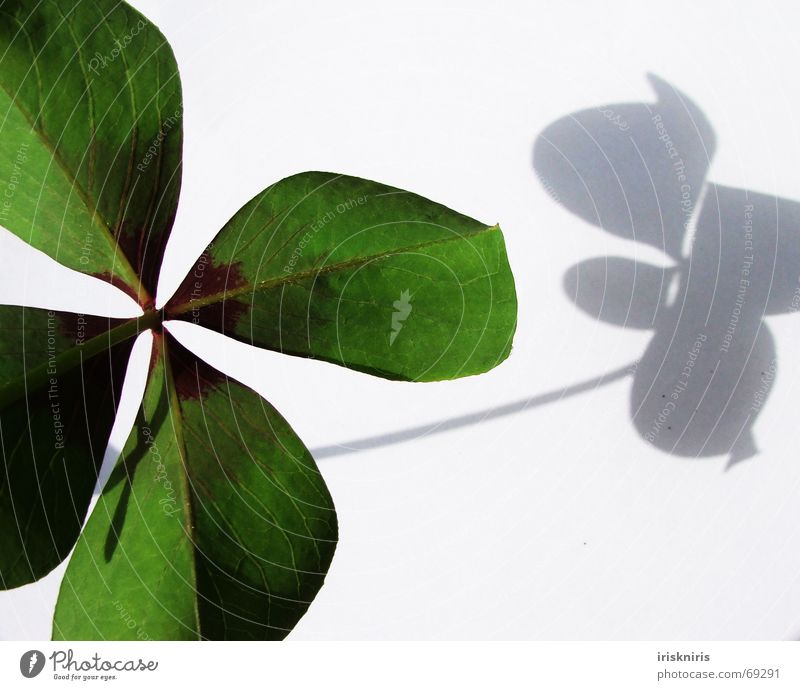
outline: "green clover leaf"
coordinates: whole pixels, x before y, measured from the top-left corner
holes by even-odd
[[[0,204],[0,225],[64,265],[113,284],[137,300],[142,316],[125,321],[16,306],[0,306],[0,441],[4,466],[0,481],[0,586],[9,589],[40,579],[72,553],[60,591],[53,626],[55,639],[136,639],[144,629],[151,639],[281,639],[295,626],[324,582],[338,539],[335,506],[311,455],[284,419],[263,397],[194,356],[167,332],[170,319],[193,322],[258,347],[329,362],[393,380],[434,381],[486,372],[508,357],[516,324],[516,295],[501,232],[419,196],[367,180],[323,172],[302,173],[273,184],[242,207],[220,231],[163,309],[156,309],[153,296],[178,202],[182,160],[182,94],[177,65],[166,38],[141,14],[117,0],[41,1],[34,6],[17,0],[0,5],[0,181],[6,181]],[[134,427],[90,516],[86,517],[112,425],[134,337],[150,329],[154,336],[145,392]]]

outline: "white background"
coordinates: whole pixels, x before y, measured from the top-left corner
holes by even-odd
[[[662,262],[655,251],[612,236],[582,221],[548,197],[532,169],[532,145],[543,128],[571,112],[608,103],[654,100],[645,73],[654,72],[687,94],[701,107],[716,132],[717,149],[708,180],[800,200],[796,10],[790,2],[535,2],[529,3],[344,1],[335,3],[141,0],[133,4],[161,28],[177,53],[185,97],[185,165],[180,207],[159,290],[161,304],[221,225],[247,200],[273,181],[303,170],[327,170],[361,176],[411,190],[503,228],[519,294],[519,326],[511,359],[486,376],[439,384],[390,383],[333,366],[260,351],[185,327],[173,331],[219,367],[256,388],[283,413],[315,454],[338,508],[341,540],[326,584],[292,636],[296,639],[356,638],[693,639],[797,639],[800,634],[800,464],[798,440],[800,316],[768,317],[781,369],[753,431],[760,454],[726,471],[726,457],[687,460],[658,451],[639,437],[629,418],[630,378],[485,422],[352,453],[334,446],[432,423],[562,389],[641,358],[651,334],[597,323],[576,308],[561,289],[565,270],[581,259],[609,254]],[[137,313],[127,298],[63,269],[51,280],[50,261],[3,232],[0,301],[124,315]],[[35,585],[0,594],[0,638],[48,637],[61,568]],[[111,443],[124,440],[136,401],[130,398]]]

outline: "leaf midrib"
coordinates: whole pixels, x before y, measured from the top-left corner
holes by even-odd
[[[12,104],[22,116],[47,150],[77,194],[95,224],[101,231],[102,236],[105,237],[114,256],[124,269],[127,269],[134,282],[130,287],[136,291],[140,304],[148,303],[151,299],[143,284],[116,240],[106,220],[100,215],[96,204],[92,204],[90,196],[64,161],[53,144],[43,130],[37,127],[33,118],[9,91],[5,83],[0,79],[0,88]]]
[[[169,354],[166,333],[156,334],[152,347],[159,347],[159,355],[162,359],[164,370],[164,377],[168,397],[171,423],[175,434],[181,465],[179,473],[183,484],[184,500],[182,504],[185,532],[190,541],[190,550],[192,562],[193,589],[196,595],[192,596],[195,625],[195,631],[199,640],[203,639],[199,609],[199,593],[197,585],[198,566],[195,540],[193,534],[195,522],[193,501],[189,483],[188,462],[188,457],[183,430],[183,414],[175,385]]]
[[[168,314],[172,316],[183,314],[189,311],[211,305],[227,299],[232,299],[246,293],[262,290],[267,290],[284,285],[296,283],[308,278],[331,273],[362,265],[386,257],[453,242],[458,242],[483,235],[499,229],[499,224],[485,226],[474,232],[462,234],[456,234],[450,237],[419,243],[360,257],[318,268],[311,268],[291,274],[254,283],[246,284],[172,306],[167,307]]]

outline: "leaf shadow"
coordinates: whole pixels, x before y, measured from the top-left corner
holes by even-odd
[[[138,411],[132,433],[136,433],[136,443],[131,450],[122,449],[122,459],[113,470],[103,491],[103,495],[124,481],[124,486],[115,507],[109,526],[104,546],[104,558],[107,563],[111,561],[118,547],[128,512],[135,474],[140,463],[149,452],[151,445],[150,437],[143,429],[159,429],[166,421],[169,411],[167,396],[159,396],[157,405],[149,421],[142,405]]]
[[[564,276],[564,288],[571,301],[592,319],[623,328],[651,331],[652,337],[636,367],[631,388],[629,416],[640,437],[663,452],[686,458],[728,455],[728,468],[758,453],[751,429],[767,400],[777,375],[777,354],[765,316],[793,313],[800,305],[800,203],[759,192],[720,185],[706,179],[716,144],[713,128],[700,108],[672,85],[649,74],[656,102],[614,104],[583,110],[558,119],[543,130],[534,144],[533,162],[535,173],[552,199],[591,225],[630,241],[632,250],[643,243],[662,252],[661,266],[626,257],[597,257],[574,264]]]
[[[577,263],[566,272],[562,286],[575,305],[593,319],[621,328],[651,330],[652,337],[641,358],[625,367],[558,390],[430,424],[311,449],[317,460],[395,444],[536,408],[631,375],[629,418],[642,439],[662,451],[684,459],[728,455],[728,468],[758,454],[751,428],[767,401],[778,372],[775,342],[763,317],[800,310],[800,203],[772,195],[720,185],[706,179],[716,147],[715,132],[701,108],[674,87],[654,75],[647,75],[657,100],[600,106],[569,114],[548,125],[537,137],[533,151],[533,170],[550,197],[584,222],[622,238],[660,250],[664,258],[660,266],[625,257],[598,257]]]

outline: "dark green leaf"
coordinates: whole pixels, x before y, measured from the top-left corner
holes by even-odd
[[[108,336],[91,337],[109,327],[109,319],[20,307],[0,306],[0,379],[4,385],[0,392],[0,448],[3,464],[0,474],[0,587],[13,588],[40,578],[66,558],[80,532],[110,433],[130,348],[129,341],[109,350]]]
[[[176,208],[180,184],[182,135],[180,79],[172,51],[160,31],[126,3],[115,0],[86,0],[74,2],[6,0],[0,4],[0,181],[0,224],[66,266],[108,280],[146,304],[154,290],[160,261]]]
[[[255,345],[290,354],[323,359],[383,377],[423,381],[453,378],[488,371],[508,356],[516,323],[516,294],[501,232],[498,226],[488,226],[414,194],[357,178],[313,171],[290,177],[265,190],[242,208],[217,235],[166,308],[170,315],[197,323]]]
[[[336,545],[337,527],[333,502],[310,454],[279,414],[260,395],[217,372],[170,339],[157,334],[143,406],[122,457],[89,520],[68,567],[58,601],[54,625],[55,639],[281,639],[292,629],[322,585]]]

